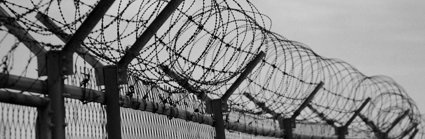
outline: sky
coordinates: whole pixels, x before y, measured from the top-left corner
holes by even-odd
[[[276,32],[284,36],[288,39],[298,41],[307,45],[316,52],[322,56],[330,58],[337,58],[349,63],[368,76],[379,75],[385,75],[391,77],[405,89],[409,96],[413,98],[417,104],[421,113],[425,114],[425,16],[425,1],[421,0],[355,0],[349,1],[333,0],[252,0],[252,3],[263,13],[272,19],[272,31]]]
[[[385,75],[390,77],[400,84],[417,104],[421,112],[425,114],[425,71],[425,30],[425,1],[421,0],[353,0],[349,1],[333,0],[251,0],[260,11],[272,19],[272,26],[271,30],[280,34],[291,40],[299,41],[307,45],[316,52],[322,56],[332,58],[337,58],[346,61],[364,73],[369,76],[378,75]]]

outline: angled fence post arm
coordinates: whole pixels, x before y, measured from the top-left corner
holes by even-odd
[[[345,137],[348,133],[348,127],[360,113],[366,106],[369,102],[370,102],[371,98],[367,98],[361,105],[354,113],[350,118],[343,126],[335,128],[335,133],[337,134],[338,138],[339,139],[345,139]]]
[[[385,133],[384,133],[380,130],[376,124],[375,124],[365,116],[362,114],[357,115],[362,119],[365,124],[371,128],[375,135],[378,139],[381,139],[386,137]]]
[[[231,86],[227,89],[225,93],[221,98],[223,101],[227,101],[228,99],[239,86],[247,77],[258,64],[265,56],[265,54],[262,50],[260,53],[255,56],[255,58],[246,65],[245,69]]]
[[[295,119],[298,115],[299,117],[299,115],[303,109],[307,107],[308,105],[312,100],[319,90],[323,87],[324,83],[322,82],[320,82],[314,89],[310,94],[300,106],[294,113],[291,118],[291,119]]]
[[[191,85],[190,84],[189,82],[181,77],[176,73],[167,67],[168,66],[161,65],[160,67],[163,72],[168,76],[178,83],[176,84],[178,84],[185,89],[190,93],[192,93],[196,95],[198,99],[202,100],[203,101],[207,102],[212,100],[204,91],[200,91]]]
[[[47,68],[47,91],[50,101],[48,105],[50,111],[51,110],[52,135],[52,139],[65,139],[66,132],[65,129],[66,124],[65,123],[65,116],[66,116],[65,112],[64,89],[64,81],[62,67],[63,66],[61,60],[61,52],[59,51],[50,51],[46,53],[47,64],[46,62]]]
[[[178,108],[168,105],[162,103],[158,103],[150,101],[140,98],[130,98],[124,94],[119,96],[120,101],[119,105],[123,108],[130,108],[135,110],[144,111],[166,116],[172,116],[176,118],[202,124],[214,126],[213,119],[210,115],[203,115],[196,112],[190,112],[185,109]],[[48,85],[43,83],[47,81],[23,77],[25,78],[14,75],[9,75],[10,78],[3,80],[2,75],[0,73],[0,87],[4,88],[8,88],[18,90],[23,88],[27,88],[27,89],[21,91],[27,91],[39,94],[47,94],[42,88]],[[65,85],[65,91],[64,97],[73,99],[84,100],[88,102],[92,102],[100,104],[105,104],[105,97],[106,93],[97,90],[87,89],[77,86]],[[228,125],[225,128],[229,130],[236,131],[249,134],[254,134],[279,138],[283,136],[283,131],[274,129],[257,127],[248,125],[238,122],[233,122],[229,121],[224,123]],[[41,135],[49,135],[45,134],[50,128],[50,124],[45,124],[45,128],[41,127],[43,124],[37,124],[40,123],[51,123],[49,122],[44,122],[49,120],[47,119],[41,119],[38,116],[37,123],[36,135],[38,138],[36,139],[49,139],[49,137]],[[160,111],[154,110],[154,107],[160,107],[165,109],[163,110],[175,109],[172,111]],[[49,114],[47,110],[44,110],[47,112],[43,113],[40,108],[38,113]],[[36,96],[27,96],[38,101]],[[28,88],[32,86],[30,83],[34,83],[34,87],[37,86],[36,88]],[[17,89],[16,86],[21,86]],[[49,101],[44,99],[43,99],[43,101]],[[0,97],[0,100],[4,99]],[[0,96],[2,96],[0,92]]]
[[[414,139],[416,135],[419,131],[420,130],[416,128],[412,134],[410,135],[409,139]]]
[[[106,127],[108,136],[109,139],[121,139],[121,120],[120,115],[119,92],[118,73],[118,69],[116,65],[110,65],[103,67],[103,73],[105,88],[105,99],[106,107],[107,119],[107,123]]]
[[[420,124],[416,123],[412,123],[414,124],[412,125],[407,129],[405,130],[401,133],[400,138],[404,138],[405,137],[416,128],[417,130],[417,126]]]
[[[280,119],[277,117],[281,116],[274,111],[267,107],[266,107],[264,102],[261,102],[253,97],[252,95],[246,92],[245,92],[242,94],[246,97],[256,105],[261,108],[261,109],[267,113],[272,115],[274,118],[275,119]]]
[[[118,63],[118,67],[121,68],[127,68],[127,67],[130,63],[139,53],[142,49],[155,34],[169,17],[178,7],[182,2],[184,0],[171,0],[166,6],[152,22],[148,27],[143,33],[142,35],[138,37],[136,41],[125,53]]]
[[[15,36],[18,40],[24,44],[33,54],[37,56],[37,60],[38,76],[42,76],[46,75],[46,62],[45,55],[47,52],[29,33],[15,20],[13,20],[13,18],[10,14],[6,13],[8,12],[1,7],[0,8],[0,17],[0,22],[7,28],[8,32]]]
[[[178,6],[182,3],[183,0],[171,0],[164,8],[141,35],[136,40],[130,48],[125,52],[124,56],[120,59],[116,65],[117,65],[118,71],[118,79],[119,84],[122,84],[127,82],[127,69],[130,63],[133,59],[137,57],[142,49],[149,41],[161,27],[165,22],[171,15],[173,13],[177,10]]]
[[[27,95],[19,92],[14,92],[6,90],[0,90],[0,102],[13,104],[26,106],[35,107],[40,107],[44,106],[48,103],[48,99],[47,99],[43,97]]]
[[[38,12],[36,16],[36,19],[40,21],[43,25],[61,40],[65,43],[69,41],[69,40],[72,36],[71,35],[66,33],[62,30],[60,30],[58,25],[57,25],[46,15],[40,12]],[[101,67],[106,66],[100,62],[95,56],[89,53],[89,50],[82,46],[83,44],[78,46],[77,46],[75,52],[80,56],[88,63],[93,67],[95,68],[97,67]]]
[[[106,66],[100,62],[95,56],[89,53],[89,50],[86,49],[84,43],[76,48],[76,53],[81,57],[88,63],[93,67],[95,68],[95,72],[96,80],[97,85],[104,85],[103,78],[103,72],[102,67]],[[38,20],[54,34],[61,40],[65,43],[72,37],[71,35],[66,33],[62,30],[60,30],[58,26],[46,15],[40,12],[38,12],[36,16],[37,21]]]
[[[324,114],[320,112],[310,104],[307,105],[307,106],[312,112],[316,114],[324,121],[328,124],[334,127],[335,128],[336,128],[335,121],[327,118]]]
[[[392,122],[390,127],[389,127],[385,133],[387,134],[401,121],[406,117],[408,116],[409,112],[409,110],[407,110],[403,112],[403,114],[398,117]]]
[[[352,116],[346,123],[344,126],[347,127],[349,126],[360,113],[370,101],[371,99],[372,98],[367,98],[362,104],[355,112]]]
[[[106,13],[109,8],[111,7],[115,0],[100,0],[95,7],[90,13],[88,16],[79,27],[73,35],[69,39],[62,50],[63,57],[64,69],[66,72],[66,74],[72,74],[73,72],[73,60],[72,56],[73,54],[80,46],[84,40],[89,34]]]

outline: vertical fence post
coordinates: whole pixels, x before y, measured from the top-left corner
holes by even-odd
[[[65,139],[65,111],[63,91],[64,89],[64,84],[62,67],[61,56],[62,56],[60,51],[49,51],[46,56],[47,62],[47,90],[48,96],[50,100],[46,108],[38,108],[39,112],[40,112],[38,116],[39,124],[40,129],[38,130],[40,133],[38,138],[43,138],[45,137],[55,139]],[[46,129],[48,131],[42,131]],[[51,131],[51,133],[47,132]]]
[[[99,85],[103,85],[101,83],[103,76],[103,69],[100,67],[106,66],[100,62],[95,56],[89,53],[89,50],[86,49],[84,44],[81,44],[83,45],[76,48],[78,49],[75,50],[77,54],[81,57],[94,68],[95,68],[95,76],[97,80],[96,83]],[[50,17],[40,12],[38,12],[36,16],[36,19],[42,23],[47,29],[58,37],[62,42],[66,43],[72,36],[64,31],[60,29],[60,27],[56,24],[55,24],[53,20],[49,18]]]
[[[108,139],[121,139],[121,124],[119,98],[119,94],[118,73],[118,69],[116,65],[111,65],[103,67],[103,73],[104,73],[103,77],[105,85],[105,95],[107,118],[107,129]]]
[[[361,114],[357,115],[362,119],[364,123],[370,127],[374,133],[377,139],[384,139],[388,138],[385,136],[388,134],[386,134],[380,130],[376,124],[375,124],[365,116]]]
[[[36,129],[36,139],[52,139],[51,122],[49,112],[49,106],[47,105],[40,107],[37,108],[37,112]],[[50,103],[49,101],[48,103]]]
[[[62,60],[65,71],[68,75],[73,73],[73,65],[72,67],[73,61],[73,54],[76,50],[82,44],[85,39],[91,32],[98,23],[100,21],[107,11],[113,4],[115,0],[100,0],[87,17],[74,33],[69,39],[66,43],[62,50],[63,60]]]
[[[212,108],[214,121],[214,125],[216,133],[216,135],[215,139],[225,139],[225,129],[223,115],[223,103],[221,99],[215,99],[211,101]]]

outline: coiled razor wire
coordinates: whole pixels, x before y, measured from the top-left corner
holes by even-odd
[[[186,93],[185,88],[178,85],[175,79],[169,77],[158,67],[167,66],[199,91],[206,92],[212,98],[218,98],[226,91],[244,69],[246,64],[257,54],[261,51],[265,52],[266,56],[230,98],[229,103],[233,112],[236,110],[243,115],[254,115],[258,120],[273,119],[271,114],[267,113],[242,94],[249,93],[267,107],[284,117],[290,117],[312,91],[321,81],[325,84],[310,104],[318,111],[305,110],[297,118],[298,123],[325,123],[320,116],[333,120],[338,125],[344,125],[366,98],[372,98],[371,102],[361,113],[377,126],[382,132],[391,128],[391,123],[405,111],[409,112],[408,116],[390,132],[389,137],[402,137],[413,126],[417,125],[420,136],[424,137],[424,126],[422,117],[416,105],[403,88],[390,78],[383,76],[366,76],[349,64],[343,61],[320,56],[302,43],[290,40],[280,35],[270,31],[271,21],[267,16],[262,14],[249,0],[185,0],[150,41],[142,50],[136,59],[132,61],[129,67],[129,72],[143,83],[152,84],[171,95]],[[114,64],[121,58],[168,2],[167,0],[120,0],[115,2],[97,26],[84,41],[84,46],[105,63]],[[65,44],[57,39],[52,39],[55,33],[45,27],[35,19],[35,14],[42,13],[50,17],[64,33],[73,34],[95,6],[98,1],[90,1],[76,0],[72,1],[40,0],[14,1],[10,0],[3,0],[0,5],[15,17],[11,18],[1,17],[2,24],[8,24],[12,21],[17,21],[31,34],[37,37],[37,41],[48,49],[59,49]],[[358,117],[349,128],[355,131],[369,133],[374,132]]]

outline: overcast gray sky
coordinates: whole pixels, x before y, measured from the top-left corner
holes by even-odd
[[[321,55],[326,57],[341,59],[351,64],[367,75],[386,75],[392,78],[400,84],[417,103],[421,112],[425,114],[425,15],[425,1],[421,0],[355,0],[349,1],[335,0],[252,0],[259,10],[273,19],[272,31],[277,32],[289,39],[298,41],[306,44]]]

